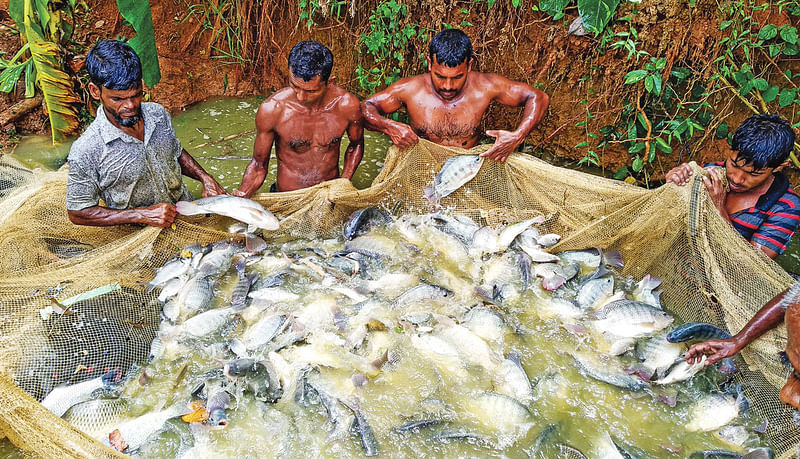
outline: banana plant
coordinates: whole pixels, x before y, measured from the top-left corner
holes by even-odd
[[[73,31],[69,21],[64,20],[65,15],[70,18],[79,0],[10,0],[8,12],[17,25],[23,46],[11,60],[0,59],[0,91],[8,93],[14,91],[17,81],[24,75],[26,88],[25,97],[33,97],[35,92],[34,82],[42,92],[46,110],[50,123],[53,143],[58,143],[78,133],[80,126],[77,107],[80,101],[74,90],[71,76],[64,71],[59,44],[70,37]],[[137,35],[128,42],[141,58],[145,83],[152,88],[160,79],[160,74],[149,2],[140,0],[117,0],[118,9],[123,17],[134,25]],[[29,57],[22,59],[29,53]]]

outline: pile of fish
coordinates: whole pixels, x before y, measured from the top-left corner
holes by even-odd
[[[596,249],[550,253],[561,237],[546,231],[543,217],[497,227],[481,226],[467,217],[443,212],[393,217],[375,206],[354,212],[339,238],[318,241],[294,240],[253,252],[231,241],[187,248],[159,269],[147,288],[158,290],[164,313],[148,364],[51,391],[41,404],[93,437],[121,451],[146,456],[427,456],[500,455],[515,451],[538,457],[683,457],[722,449],[750,457],[768,457],[760,435],[766,427],[747,411],[746,398],[728,380],[731,366],[688,365],[681,356],[691,341],[730,336],[711,324],[691,323],[676,328],[674,318],[662,308],[658,279],[648,276],[638,280],[620,275],[623,261],[618,253]]]

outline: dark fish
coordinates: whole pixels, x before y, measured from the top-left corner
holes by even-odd
[[[680,343],[695,340],[699,340],[703,341],[711,339],[727,339],[731,338],[731,334],[724,330],[714,325],[702,322],[692,322],[681,325],[667,334],[667,341],[674,343]]]
[[[476,433],[464,430],[444,430],[434,435],[432,438],[435,442],[442,443],[447,443],[453,441],[465,441],[472,444],[488,443],[484,437]]]
[[[440,425],[444,421],[436,419],[424,419],[420,420],[410,421],[394,429],[399,432],[416,432],[420,430]]]
[[[238,280],[231,294],[231,307],[237,309],[242,309],[246,306],[247,296],[251,287],[258,278],[258,274],[247,275],[245,271],[245,257],[240,257],[233,263],[238,276]]]
[[[374,205],[366,208],[355,211],[344,225],[343,232],[344,237],[349,240],[365,233],[370,229],[390,222],[391,218],[384,211]]]
[[[355,418],[351,427],[351,430],[359,437],[365,456],[370,457],[379,455],[379,446],[374,434],[363,413],[359,408],[343,402],[354,414]]]
[[[530,256],[523,252],[518,252],[517,254],[516,261],[520,271],[523,283],[523,291],[527,290],[530,284],[531,280],[531,266],[532,262]]]
[[[246,359],[236,359],[225,364],[224,374],[236,382],[243,382],[245,387],[251,391],[256,399],[272,403],[278,402],[283,392],[277,373],[272,366],[270,362],[266,361],[258,362],[253,359],[244,358]]]
[[[582,452],[571,446],[564,444],[558,444],[559,450],[560,452],[559,457],[565,459],[588,459]]]

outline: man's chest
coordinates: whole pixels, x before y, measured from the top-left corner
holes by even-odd
[[[276,127],[275,132],[282,142],[290,145],[301,144],[312,146],[326,146],[338,143],[348,127],[348,120],[340,114],[329,112],[314,114],[286,113]]]

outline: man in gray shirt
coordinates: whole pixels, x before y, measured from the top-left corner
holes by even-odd
[[[93,98],[101,102],[96,118],[82,135],[72,146],[68,157],[69,169],[66,198],[66,206],[70,220],[78,225],[105,226],[134,223],[163,227],[170,227],[176,216],[175,201],[193,199],[182,182],[181,174],[203,182],[203,197],[225,194],[225,190],[182,148],[172,128],[170,116],[161,105],[154,103],[142,103],[141,65],[138,57],[130,46],[120,41],[106,40],[98,42],[87,57],[86,64],[91,80],[88,87]]]

